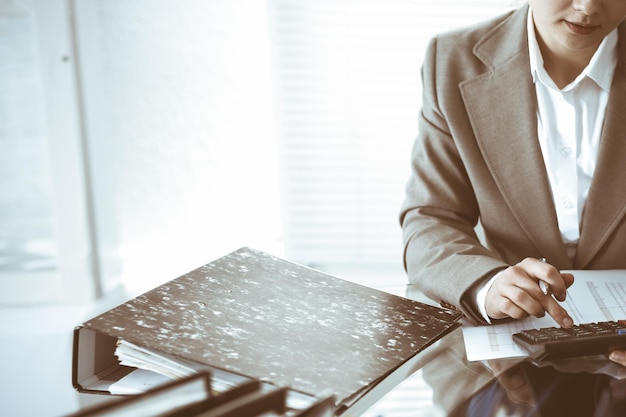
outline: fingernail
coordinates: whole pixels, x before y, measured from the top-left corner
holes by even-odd
[[[563,319],[561,324],[563,328],[569,328],[573,326],[573,320],[569,317],[567,317]]]
[[[619,351],[614,351],[610,353],[609,358],[611,360],[615,362],[621,362],[624,360],[625,356],[623,352]]]

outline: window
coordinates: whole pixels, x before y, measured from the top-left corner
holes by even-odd
[[[0,2],[0,142],[2,149],[0,156],[0,287],[0,304],[48,303],[91,300],[97,295],[98,285],[87,180],[82,140],[73,49],[67,1],[54,0],[43,2]]]
[[[36,39],[37,29],[33,14],[28,10],[15,4],[10,9],[7,5],[0,12],[0,49],[3,53],[0,63],[0,114],[3,121],[0,136],[2,147],[0,154],[0,175],[2,187],[0,197],[0,272],[5,273],[18,271],[29,272],[55,270],[57,265],[55,245],[54,217],[52,199],[51,169],[47,139],[43,82],[39,68],[40,64]]]
[[[402,251],[398,213],[409,171],[409,152],[416,133],[421,91],[420,66],[427,42],[435,33],[479,21],[511,9],[514,4],[500,0],[469,1],[463,0],[307,1],[295,0],[274,0],[272,4],[279,119],[282,154],[286,257],[322,268],[346,264],[400,268]]]

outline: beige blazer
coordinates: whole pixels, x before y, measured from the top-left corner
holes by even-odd
[[[423,91],[423,107],[419,119],[419,131],[411,156],[411,173],[400,215],[405,248],[404,259],[409,280],[431,298],[444,304],[459,307],[470,317],[478,320],[470,293],[476,283],[489,277],[496,271],[527,257],[544,257],[559,269],[599,269],[626,268],[626,23],[619,27],[619,56],[603,128],[597,165],[582,218],[580,241],[573,263],[568,257],[559,232],[555,210],[537,136],[536,95],[530,72],[526,24],[528,5],[481,25],[436,37],[429,44],[422,69]],[[484,229],[485,246],[481,245],[473,231],[479,219]]]

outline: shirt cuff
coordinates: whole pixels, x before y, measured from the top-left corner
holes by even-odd
[[[476,302],[480,313],[483,318],[487,323],[492,324],[491,319],[488,315],[486,311],[486,299],[487,293],[495,281],[505,270],[501,270],[495,274],[495,275],[480,288],[476,294]]]

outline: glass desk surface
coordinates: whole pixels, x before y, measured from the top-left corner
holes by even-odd
[[[527,359],[506,359],[478,362],[467,362],[462,330],[458,328],[435,347],[432,360],[388,394],[363,415],[366,417],[462,417],[467,416],[486,417],[491,416],[566,417],[626,417],[626,369],[609,361],[602,356],[564,360],[556,362],[536,364]],[[390,292],[432,304],[408,285],[402,288],[384,289]]]

